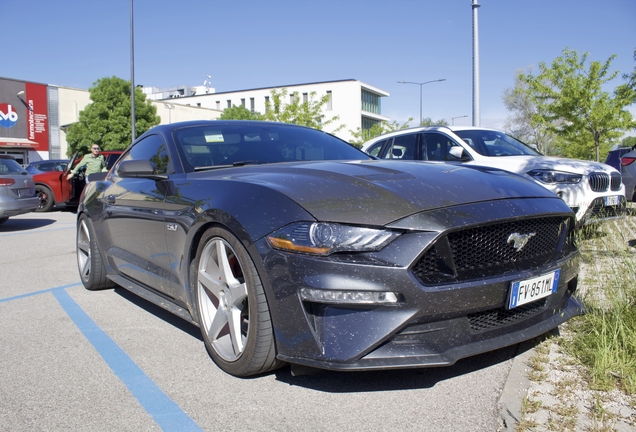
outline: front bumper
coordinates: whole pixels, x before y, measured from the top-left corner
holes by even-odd
[[[510,271],[485,277],[468,276],[467,280],[424,285],[412,271],[428,246],[438,239],[441,232],[419,231],[406,233],[379,252],[361,255],[318,257],[282,252],[271,249],[265,239],[255,244],[263,261],[258,264],[268,299],[275,333],[278,358],[292,363],[333,370],[366,370],[451,365],[461,358],[500,348],[532,338],[551,330],[572,317],[584,313],[582,305],[575,297],[578,269],[578,252],[574,249],[555,260],[526,270]],[[336,290],[355,290],[398,293],[401,301],[395,305],[355,306],[303,301],[298,293],[301,288]],[[557,291],[546,298],[511,310],[507,309],[510,287],[513,281],[524,280],[556,270],[562,271]],[[454,214],[488,218],[489,214],[480,214],[477,208],[467,208]],[[501,212],[501,206],[493,206],[493,211]],[[452,219],[450,213],[443,216]]]
[[[595,191],[590,188],[589,181],[583,180],[580,183],[571,185],[542,185],[560,197],[575,213],[578,226],[605,220],[624,217],[626,213],[626,207],[625,188],[622,184],[615,190],[611,190],[608,183],[607,190],[603,191]],[[610,202],[615,200],[619,202]]]

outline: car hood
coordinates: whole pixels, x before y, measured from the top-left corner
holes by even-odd
[[[536,169],[547,169],[579,174],[588,175],[594,172],[604,172],[609,174],[612,172],[618,172],[612,167],[603,163],[565,158],[552,157],[546,156],[531,156],[522,155],[518,156],[482,157],[472,162],[475,164],[488,166],[502,169],[520,174],[525,174],[530,171]]]
[[[232,169],[232,173],[223,175],[224,180],[247,182],[260,185],[279,192],[293,200],[319,220],[326,221],[375,225],[383,225],[419,212],[464,204],[513,198],[543,197],[559,199],[544,188],[519,176],[488,168],[460,166],[438,163],[399,161],[363,161],[348,162],[326,161],[321,162],[287,163],[271,165],[249,166]]]

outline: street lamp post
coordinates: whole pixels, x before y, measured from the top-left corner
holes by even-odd
[[[131,131],[132,137],[132,142],[134,142],[136,138],[136,125],[135,90],[134,67],[134,28],[133,5],[133,0],[130,0],[130,62],[131,84],[131,121],[132,127]]]
[[[421,83],[417,82],[398,81],[398,83],[403,84],[411,84],[418,85],[420,88],[420,120],[418,125],[421,126],[422,122],[422,86],[429,83],[445,81],[447,79],[436,79],[438,80],[433,80]]]
[[[176,107],[172,104],[164,104],[164,106],[169,112],[169,125],[171,122],[171,110],[175,108]]]
[[[454,120],[460,118],[465,118],[469,116],[467,115],[461,115],[463,116],[452,117],[451,121],[451,125],[454,125]]]

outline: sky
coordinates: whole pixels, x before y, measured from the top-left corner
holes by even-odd
[[[355,79],[390,93],[382,102],[382,114],[400,123],[420,117],[420,85],[401,84],[397,81],[423,82],[445,78],[445,81],[422,85],[422,116],[459,125],[473,125],[473,57],[472,0],[133,0],[135,84],[162,88],[202,85],[209,74],[212,87],[218,92],[336,80]],[[636,0],[481,0],[478,15],[480,67],[480,126],[502,128],[509,115],[501,98],[505,90],[513,87],[515,72],[521,69],[537,71],[541,61],[549,65],[566,48],[589,53],[589,59],[604,62],[612,55],[617,55],[610,68],[620,76],[607,85],[608,92],[623,82],[620,75],[634,71],[636,42]],[[130,0],[0,0],[0,34],[4,41],[0,54],[0,77],[88,90],[99,78],[114,76],[131,80]],[[630,109],[636,118],[634,105]]]

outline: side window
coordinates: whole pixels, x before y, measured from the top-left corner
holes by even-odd
[[[396,159],[413,160],[415,157],[415,152],[418,135],[416,134],[408,134],[395,137],[392,146],[390,150],[384,158],[391,159]]]
[[[451,154],[450,149],[456,146],[461,147],[446,135],[439,133],[426,133],[422,135],[421,144],[421,149],[422,159],[433,161],[459,161],[456,157]]]
[[[382,148],[386,142],[386,140],[383,140],[376,143],[371,147],[369,149],[366,154],[368,154],[375,157],[379,157],[379,154]]]
[[[154,169],[154,174],[164,174],[168,173],[169,159],[166,146],[162,138],[158,135],[151,135],[134,144],[134,145],[122,159],[122,160],[135,160],[146,159],[150,161]]]

